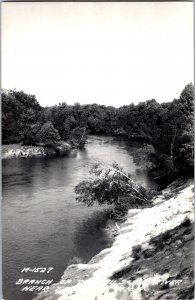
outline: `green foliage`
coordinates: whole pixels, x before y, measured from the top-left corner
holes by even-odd
[[[124,217],[127,213],[130,208],[131,207],[129,203],[129,199],[128,196],[126,197],[121,197],[120,199],[120,203],[115,204],[114,208],[115,209],[111,210],[110,215],[111,218],[116,220],[120,220],[124,218]]]
[[[2,101],[2,144],[18,143],[23,142],[32,125],[40,121],[41,117],[42,109],[35,97],[36,96],[26,94],[22,91],[11,90],[7,91],[3,90],[1,95]]]
[[[122,214],[129,208],[137,207],[141,207],[148,204],[149,202],[146,191],[143,187],[139,186],[131,179],[130,174],[125,173],[124,171],[118,164],[114,163],[110,166],[105,166],[100,163],[98,163],[91,168],[90,173],[93,177],[78,184],[75,188],[75,192],[78,196],[76,197],[77,201],[83,202],[89,206],[93,205],[95,201],[100,204],[107,204],[114,205],[116,210],[120,210]]]
[[[57,146],[59,141],[60,141],[60,137],[57,130],[56,130],[51,122],[46,122],[48,123],[43,124],[39,131],[38,131],[36,135],[36,139],[37,143],[42,144],[44,144],[44,146],[51,147],[55,147]]]
[[[185,109],[186,114],[189,111],[193,112],[194,108],[194,87],[192,83],[188,84],[187,84],[182,92],[180,96],[180,101],[183,105]]]
[[[166,187],[167,185],[178,177],[178,169],[175,168],[172,158],[168,155],[163,154],[159,152],[153,152],[155,153],[151,153],[148,157],[148,161],[150,162],[148,169],[148,171],[150,175],[159,185],[162,188]]]
[[[36,124],[30,124],[25,127],[24,131],[23,144],[26,145],[32,145],[34,146],[38,144],[39,142],[39,140],[37,138],[38,133],[41,129],[42,126],[41,123],[37,122]]]
[[[162,115],[162,123],[160,133],[156,136],[154,140],[154,144],[156,151],[156,155],[161,158],[161,163],[164,155],[164,165],[162,165],[161,172],[164,171],[168,176],[175,173],[179,174],[184,173],[193,174],[193,106],[194,98],[193,87],[191,83],[185,87],[178,100],[174,100],[172,103],[165,105],[166,109],[164,115]]]
[[[81,128],[82,127],[77,127],[73,129],[70,134],[70,140],[73,145],[78,147],[80,148],[84,147],[85,144],[87,139],[87,134],[86,129],[85,127]]]
[[[183,90],[179,98],[170,103],[157,104],[154,100],[148,101],[145,103],[141,103],[137,106],[126,107],[122,113],[123,117],[123,122],[126,123],[126,131],[130,139],[131,138],[142,138],[142,140],[152,145],[153,149],[148,147],[143,147],[136,155],[135,159],[142,164],[146,165],[150,175],[161,185],[161,184],[165,185],[169,183],[180,175],[183,174],[193,175],[193,157],[194,153],[193,140],[193,114],[194,96],[193,85],[189,84]]]
[[[35,145],[46,139],[46,145],[55,145],[59,139],[64,141],[69,140],[75,146],[83,147],[86,141],[87,134],[120,135],[125,136],[131,140],[136,140],[149,145],[147,149],[140,150],[140,155],[146,158],[143,163],[147,165],[150,175],[154,178],[160,178],[167,177],[169,182],[174,177],[180,174],[193,174],[193,160],[194,156],[193,137],[193,126],[194,92],[192,84],[188,84],[181,93],[180,97],[169,103],[164,103],[160,104],[153,99],[140,103],[137,105],[132,104],[117,108],[110,106],[99,105],[95,104],[87,105],[80,105],[78,102],[71,106],[64,102],[51,107],[42,108],[37,101],[35,96],[26,94],[22,91],[11,90],[2,92],[2,144],[21,143],[25,145]],[[51,131],[51,135],[47,140],[44,136],[44,132]],[[43,127],[48,121],[51,128]]]

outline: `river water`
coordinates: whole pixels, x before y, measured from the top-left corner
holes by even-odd
[[[33,292],[20,292],[23,286],[15,284],[20,279],[53,279],[58,282],[65,269],[74,257],[78,257],[84,262],[88,261],[101,250],[110,246],[111,240],[104,229],[107,223],[105,212],[106,207],[87,207],[83,204],[75,201],[74,187],[82,180],[87,178],[90,167],[96,162],[100,161],[107,164],[115,161],[122,166],[140,183],[146,187],[151,187],[152,184],[145,173],[133,162],[133,157],[131,153],[132,147],[123,140],[106,137],[90,137],[89,141],[84,150],[72,150],[69,155],[62,157],[51,157],[2,160],[2,177],[3,199],[2,203],[3,221],[3,292],[5,300],[29,300],[33,298]],[[24,267],[54,267],[49,274],[26,272],[21,272]]]

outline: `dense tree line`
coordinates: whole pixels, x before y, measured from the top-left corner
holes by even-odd
[[[50,107],[41,108],[34,95],[28,95],[21,91],[10,90],[2,92],[2,140],[3,144],[20,143],[27,145],[33,145],[42,144],[50,147],[54,146],[61,140],[71,140],[73,144],[85,142],[84,135],[89,134],[118,135],[123,135],[130,139],[138,139],[153,146],[154,151],[148,154],[148,158],[152,164],[152,168],[150,164],[150,172],[154,177],[172,176],[178,173],[192,172],[193,168],[193,115],[194,95],[193,84],[188,84],[184,89],[178,99],[174,99],[172,102],[160,104],[154,99],[143,102],[136,105],[132,104],[116,108],[109,106],[95,104],[87,105],[80,105],[78,102],[73,105],[68,105],[64,103]]]

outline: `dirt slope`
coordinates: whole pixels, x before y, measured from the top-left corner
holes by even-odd
[[[153,200],[154,206],[143,210],[135,209],[129,211],[126,221],[119,225],[118,233],[112,247],[104,250],[90,261],[88,264],[81,264],[69,266],[62,277],[61,282],[50,287],[49,292],[40,294],[34,299],[61,300],[131,300],[184,299],[194,299],[193,294],[193,280],[194,276],[193,267],[193,229],[194,215],[193,182],[189,181],[186,183],[174,183],[162,192]]]

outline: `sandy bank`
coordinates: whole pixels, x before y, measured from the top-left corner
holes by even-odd
[[[194,299],[192,295],[193,291],[193,228],[194,216],[193,209],[194,205],[193,198],[193,182],[189,181],[185,184],[174,183],[153,199],[154,206],[143,210],[137,209],[129,210],[126,221],[119,226],[118,230],[118,234],[111,248],[105,249],[96,256],[87,264],[82,264],[72,265],[67,268],[61,279],[61,283],[55,284],[51,286],[48,293],[42,293],[33,299],[40,300],[44,299],[51,300],[112,300],[116,299],[120,300],[173,299]]]

